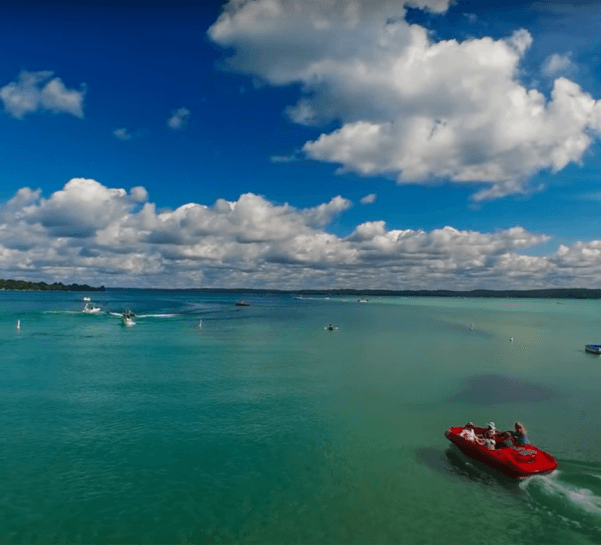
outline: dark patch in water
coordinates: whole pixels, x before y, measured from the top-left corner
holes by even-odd
[[[514,494],[522,494],[519,485],[520,480],[510,478],[490,467],[485,464],[473,460],[462,453],[455,446],[451,446],[445,452],[446,458],[451,468],[454,475],[478,483]]]
[[[452,468],[446,456],[444,451],[432,448],[420,448],[416,450],[416,457],[418,462],[429,467],[439,473],[447,475],[453,474]]]
[[[468,380],[464,389],[450,398],[450,402],[458,402],[479,405],[493,405],[511,402],[537,402],[544,401],[558,397],[558,393],[547,387],[513,378],[499,375],[482,375]]]
[[[453,331],[458,332],[469,334],[473,337],[478,337],[484,339],[493,339],[495,336],[491,333],[484,330],[479,329],[472,324],[464,323],[457,323],[435,318],[434,321],[442,325],[446,328]]]
[[[71,334],[59,333],[37,332],[36,331],[28,333],[29,336],[39,336],[58,337],[72,337],[72,335]]]
[[[471,460],[463,455],[455,447],[451,447],[444,451],[431,448],[421,448],[416,450],[416,457],[418,462],[441,474],[466,479],[499,489],[503,489],[512,493],[519,492],[519,481],[511,479],[483,465]]]

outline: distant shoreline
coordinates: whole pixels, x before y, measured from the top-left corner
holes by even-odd
[[[37,283],[20,280],[6,280],[0,279],[0,291],[78,291],[95,292],[132,290],[137,291],[167,291],[187,293],[221,293],[244,294],[287,294],[299,296],[307,296],[311,295],[326,296],[374,297],[380,296],[415,297],[474,298],[526,298],[549,299],[601,299],[601,289],[575,288],[542,289],[528,290],[492,290],[480,289],[465,291],[441,290],[421,290],[349,289],[313,289],[291,290],[244,288],[124,288],[120,287],[108,288],[104,286],[94,287],[84,284],[71,284],[67,285],[60,282],[49,284],[42,282]]]
[[[572,288],[525,290],[487,290],[481,289],[466,291],[440,290],[393,290],[371,289],[362,290],[352,289],[333,289],[329,290],[321,289],[288,290],[268,289],[238,288],[190,288],[186,289],[166,288],[106,288],[107,291],[129,290],[144,291],[165,291],[199,293],[265,294],[270,293],[298,295],[347,296],[373,296],[429,297],[507,298],[591,299],[601,299],[601,289]]]
[[[105,286],[94,287],[84,284],[83,285],[75,284],[66,285],[60,282],[51,284],[48,284],[44,282],[37,282],[37,283],[20,280],[6,280],[0,279],[0,291],[87,291],[92,292],[105,291]]]

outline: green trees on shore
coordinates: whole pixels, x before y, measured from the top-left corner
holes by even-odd
[[[8,280],[0,279],[0,290],[13,290],[36,291],[105,291],[104,285],[98,288],[92,287],[86,284],[81,285],[75,284],[66,285],[60,282],[56,282],[52,284],[48,284],[44,282],[39,282],[35,283],[22,280]]]

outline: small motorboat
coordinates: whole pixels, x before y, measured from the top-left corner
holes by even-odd
[[[247,302],[242,300],[238,300],[240,301],[236,301],[235,305],[245,307],[250,306],[250,303]]]
[[[125,326],[132,326],[136,323],[132,320],[135,316],[135,314],[129,310],[127,310],[123,313],[122,318],[122,324]]]
[[[463,454],[510,478],[523,478],[551,472],[557,468],[557,462],[551,455],[530,444],[524,445],[505,446],[501,437],[493,430],[490,434],[490,428],[474,426],[470,423],[464,426],[451,426],[446,430],[445,435]]]
[[[86,302],[90,302],[91,300],[92,299],[88,296],[84,296],[86,297],[83,297],[83,301]]]
[[[601,353],[601,345],[599,344],[589,344],[585,345],[585,351],[589,353],[600,355]]]
[[[365,298],[361,298],[357,301],[360,303],[367,303],[368,301],[369,300]]]
[[[93,303],[86,303],[83,309],[82,310],[83,313],[93,314],[101,312],[101,308]]]

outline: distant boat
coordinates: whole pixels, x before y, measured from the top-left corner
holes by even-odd
[[[245,307],[250,306],[250,303],[247,302],[242,300],[238,300],[240,301],[236,301],[235,305],[237,306],[241,306]]]
[[[360,303],[367,303],[368,301],[369,300],[365,298],[361,298],[357,301]]]
[[[82,311],[83,313],[87,313],[92,314],[101,312],[101,308],[93,303],[86,303]]]
[[[91,298],[87,296],[83,298],[83,301],[87,302],[91,301]]]
[[[585,345],[585,351],[589,353],[600,355],[601,353],[601,345],[599,344],[589,344]]]
[[[125,326],[132,326],[136,323],[132,320],[135,316],[135,314],[129,310],[127,310],[123,313],[122,318],[122,324]]]

